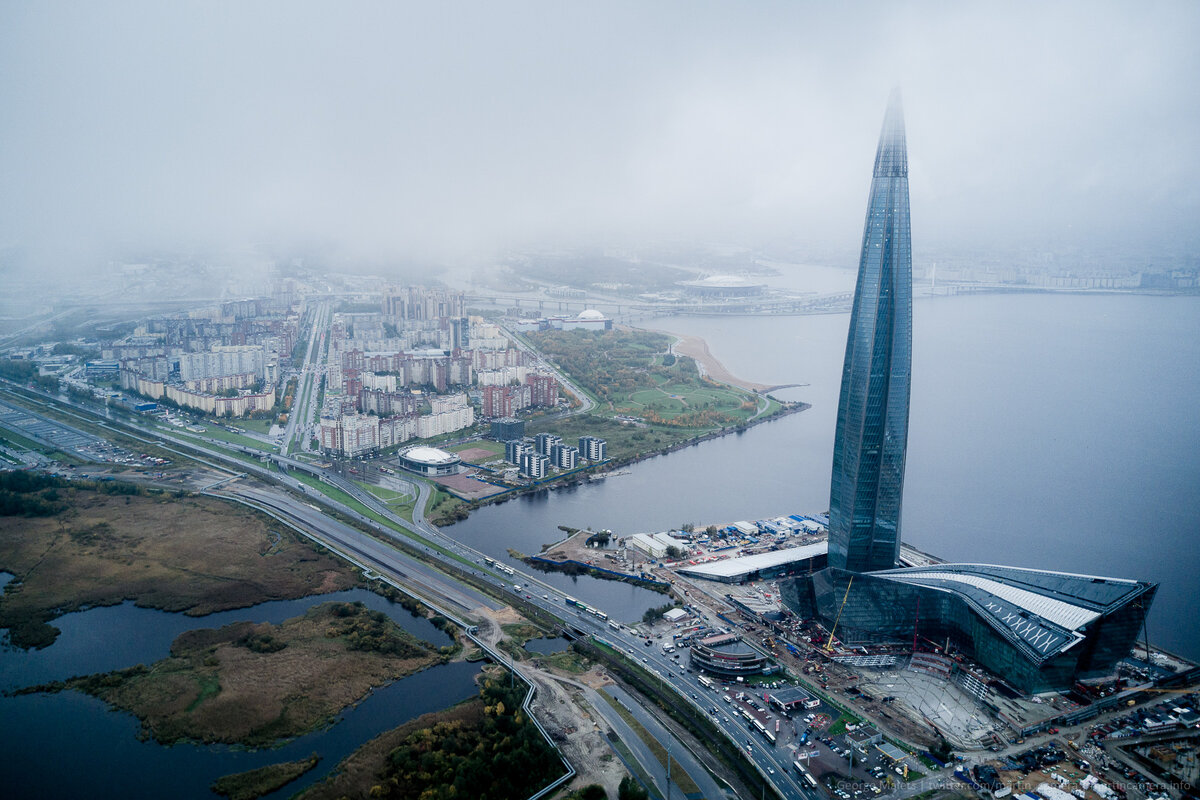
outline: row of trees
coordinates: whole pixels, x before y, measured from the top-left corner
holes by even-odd
[[[32,517],[51,516],[59,512],[64,506],[59,502],[58,489],[67,486],[69,482],[55,477],[27,471],[0,472],[0,516],[21,516]]]
[[[0,359],[0,377],[20,383],[30,383],[47,390],[57,390],[59,382],[58,378],[53,376],[41,376],[36,365],[30,362],[21,360]]]

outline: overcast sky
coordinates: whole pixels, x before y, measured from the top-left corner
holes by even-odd
[[[1200,208],[1200,2],[971,3],[643,2],[330,3],[282,2],[3,2],[0,9],[0,245],[21,245],[35,268],[91,268],[114,247],[328,244],[365,257],[473,258],[519,247],[694,241],[858,247],[874,149],[889,90],[901,85],[908,124],[915,256],[928,247],[1119,245],[1195,252]]]

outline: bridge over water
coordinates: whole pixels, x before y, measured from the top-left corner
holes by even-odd
[[[567,298],[543,297],[497,293],[469,293],[464,296],[467,303],[485,303],[521,309],[536,309],[541,315],[577,313],[587,309],[594,309],[618,316],[723,315],[794,315],[841,312],[848,309],[852,298],[851,290],[800,297],[761,297],[693,303],[652,303],[605,297]]]

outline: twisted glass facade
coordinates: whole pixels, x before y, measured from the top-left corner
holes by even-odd
[[[899,557],[901,504],[907,436],[911,364],[911,253],[906,144],[903,116],[898,92],[892,93],[877,150],[844,363],[836,425],[830,502],[829,565],[854,572],[894,568]]]
[[[954,647],[1025,692],[1068,688],[1076,680],[1110,675],[1134,643],[1154,596],[1156,585],[1135,581],[990,565],[946,563],[898,570],[901,505],[907,436],[911,365],[911,253],[905,132],[898,94],[892,94],[877,151],[845,357],[836,425],[830,504],[828,567],[807,577],[780,581],[782,602],[802,618],[820,618],[846,644],[927,642]]]

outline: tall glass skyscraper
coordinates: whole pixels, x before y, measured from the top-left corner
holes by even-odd
[[[1026,693],[1068,689],[1078,681],[1111,677],[1138,637],[1157,587],[1154,583],[995,565],[935,563],[899,568],[900,523],[910,395],[912,287],[906,145],[899,95],[892,94],[877,151],[843,371],[835,435],[827,568],[779,583],[782,602],[802,619],[819,619],[844,644],[918,644],[918,637],[943,643]]]
[[[897,89],[890,98],[877,150],[844,363],[836,425],[830,505],[829,566],[856,572],[891,569],[899,562],[900,522],[910,397],[912,304],[911,253],[906,143],[901,101]]]

